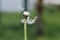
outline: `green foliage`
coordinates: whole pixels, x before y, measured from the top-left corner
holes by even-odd
[[[0,25],[0,40],[24,40],[23,34],[24,36],[23,32],[24,34],[23,29],[23,24],[21,24],[20,19],[22,18],[22,14],[21,13],[13,12],[14,13],[10,12],[11,13],[3,13],[2,16],[2,23]],[[56,40],[60,39],[59,36],[60,38],[60,11],[57,10],[57,8],[48,7],[44,9],[43,12],[42,18],[44,30],[45,30],[45,37],[49,39],[47,40]],[[28,25],[28,40],[35,40],[35,36],[36,28],[34,24],[32,25]],[[31,12],[32,14],[31,13],[31,18],[35,18],[33,17],[36,16],[36,11]],[[53,14],[47,10],[52,10],[53,8]]]

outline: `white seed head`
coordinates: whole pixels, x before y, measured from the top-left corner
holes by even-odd
[[[29,12],[26,11],[22,13],[24,14],[22,15],[29,16]]]

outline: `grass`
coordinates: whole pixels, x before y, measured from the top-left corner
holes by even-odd
[[[23,32],[24,34],[23,29],[23,24],[20,23],[20,18],[21,20],[22,14],[20,13],[15,12],[17,13],[8,13],[10,14],[6,13],[3,13],[2,16],[2,22],[0,26],[0,40],[24,40],[24,38],[23,35],[24,37]],[[43,25],[45,32],[45,38],[49,40],[60,40],[60,11],[57,10],[57,12],[55,8],[53,11],[53,14],[51,11],[51,13],[48,11],[47,10],[49,9],[45,10],[44,9],[42,17]],[[28,25],[28,40],[35,40],[36,39],[35,36],[36,38],[35,32],[36,32],[34,23],[33,25]],[[36,14],[35,10],[33,13],[32,11],[31,18],[35,18],[33,17],[36,16],[35,12]]]

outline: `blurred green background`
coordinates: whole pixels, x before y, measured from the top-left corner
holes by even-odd
[[[24,29],[23,24],[21,24],[20,19],[23,17],[21,12],[2,12],[2,14],[0,16],[0,40],[24,40],[24,34],[23,29],[24,31],[23,27]],[[43,21],[43,25],[45,33],[45,39],[43,40],[48,40],[46,39],[51,40],[60,40],[60,10],[57,6],[47,5],[49,6],[45,6],[43,10],[42,21]],[[35,27],[36,28],[34,24],[32,25],[28,25],[28,40],[35,40],[36,38],[34,37],[36,37],[35,33],[36,33]],[[34,18],[36,15],[36,11],[35,10],[31,12],[31,18]]]

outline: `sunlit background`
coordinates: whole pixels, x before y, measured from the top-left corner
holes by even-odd
[[[0,40],[24,40],[24,31],[23,33],[24,29],[22,28],[24,28],[22,22],[21,24],[20,20],[22,17],[22,12],[24,9],[24,0],[0,0]],[[42,19],[43,23],[44,31],[45,31],[44,40],[60,40],[60,0],[43,0],[43,5],[44,5],[42,18],[43,20]],[[36,15],[37,14],[35,8],[35,3],[37,3],[37,0],[28,0],[28,10],[31,14],[31,18],[34,18]],[[33,25],[28,25],[28,40],[35,40],[37,38],[35,34],[36,32],[34,23]],[[35,39],[35,37],[36,37],[36,38]]]

